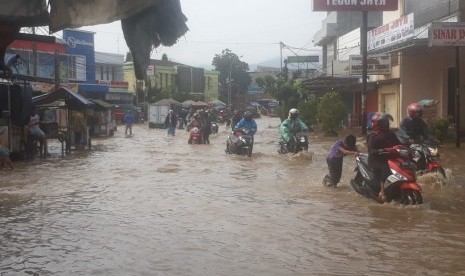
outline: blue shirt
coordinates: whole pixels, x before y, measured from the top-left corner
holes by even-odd
[[[235,129],[239,129],[244,128],[249,130],[252,135],[254,135],[255,134],[257,130],[257,126],[255,120],[251,119],[252,120],[247,120],[244,118],[242,118],[237,124],[235,127]]]
[[[343,145],[343,140],[339,140],[335,142],[335,143],[330,149],[328,153],[328,154],[327,158],[331,158],[329,159],[335,158],[339,158],[343,157],[343,153],[340,150],[340,149]]]

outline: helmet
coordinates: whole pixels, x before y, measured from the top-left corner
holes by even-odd
[[[244,119],[249,120],[253,119],[252,118],[252,113],[249,111],[245,111],[243,115]]]
[[[377,112],[373,115],[371,120],[373,128],[373,130],[377,131],[382,130],[380,131],[385,131],[389,130],[389,121],[393,121],[393,117],[389,114],[385,114]]]
[[[233,114],[238,115],[239,113],[239,111],[238,110],[234,110]]]
[[[418,118],[420,118],[422,117],[423,107],[421,104],[417,103],[411,103],[407,108],[407,110],[408,116],[412,118],[415,117],[416,114]]]
[[[295,108],[291,108],[293,109],[290,109],[289,113],[289,117],[293,119],[296,119],[298,117],[299,111]]]

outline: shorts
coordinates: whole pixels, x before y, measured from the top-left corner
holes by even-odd
[[[45,133],[39,128],[34,128],[30,130],[30,134],[35,137],[45,137]]]

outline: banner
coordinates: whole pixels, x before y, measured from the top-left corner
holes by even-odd
[[[391,73],[391,59],[389,54],[382,54],[380,55],[369,55],[367,58],[367,75],[382,75]],[[362,55],[351,55],[349,60],[350,68],[350,75],[362,75]]]
[[[394,11],[398,9],[398,0],[313,0],[313,11]]]
[[[405,16],[399,18],[389,23],[379,27],[372,30],[367,33],[367,46],[368,51],[377,50],[383,48],[389,47],[404,41],[414,38],[414,14],[412,13]]]
[[[465,22],[432,22],[429,31],[429,46],[465,46]]]

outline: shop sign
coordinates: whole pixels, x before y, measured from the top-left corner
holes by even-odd
[[[155,69],[154,65],[148,65],[147,68],[146,72],[147,76],[154,76],[155,74]]]
[[[389,23],[379,27],[372,30],[367,33],[367,41],[368,51],[376,50],[387,47],[392,46],[401,42],[414,38],[414,14],[413,13],[401,17]]]
[[[287,61],[287,63],[312,63],[319,62],[319,56],[288,56]]]
[[[313,11],[394,11],[398,9],[398,0],[313,0]]]
[[[383,75],[391,73],[391,59],[389,54],[381,54],[379,55],[369,55],[367,58],[367,75]],[[362,68],[363,70],[362,61],[362,55],[351,55],[349,59],[350,71],[350,75],[362,75]]]
[[[429,31],[429,46],[465,46],[465,22],[432,22]]]

